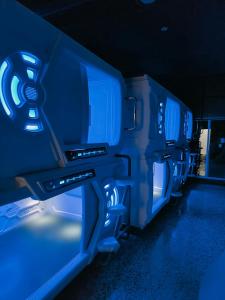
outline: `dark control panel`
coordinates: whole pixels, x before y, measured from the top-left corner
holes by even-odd
[[[107,149],[104,147],[97,147],[95,148],[82,149],[76,150],[70,150],[65,152],[66,156],[69,161],[74,161],[74,160],[87,158],[100,156],[108,154],[107,153]]]
[[[89,170],[85,171],[82,171],[78,173],[71,174],[63,177],[61,177],[44,182],[42,185],[44,187],[45,191],[50,192],[73,184],[76,183],[95,177],[95,171],[93,170]]]

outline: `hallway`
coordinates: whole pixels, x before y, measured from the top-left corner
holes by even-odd
[[[201,281],[208,268],[225,250],[225,186],[193,183],[186,190],[184,197],[181,201],[173,200],[166,206],[150,225],[142,231],[135,231],[127,241],[122,241],[120,250],[115,256],[107,257],[99,255],[92,264],[88,267],[59,295],[56,299],[67,299],[92,300],[97,299],[114,300],[118,299],[123,300],[143,299],[154,300],[197,300]]]

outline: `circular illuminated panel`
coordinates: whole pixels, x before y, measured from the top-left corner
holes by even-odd
[[[40,107],[43,101],[43,91],[40,82],[40,76],[42,64],[39,58],[29,52],[19,51],[6,58],[0,65],[0,98],[1,104],[6,115],[26,131],[33,132],[39,132],[43,130],[43,123],[40,116]]]

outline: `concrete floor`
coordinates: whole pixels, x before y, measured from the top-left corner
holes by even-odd
[[[193,300],[198,299],[199,291],[202,280],[210,267],[225,251],[225,186],[221,186],[205,184],[192,184],[186,191],[184,198],[179,201],[171,201],[145,230],[135,232],[128,241],[123,241],[118,254],[107,257],[98,256],[93,263],[89,266],[58,296],[58,300],[63,299],[90,300],[94,299],[117,300],[146,300]]]

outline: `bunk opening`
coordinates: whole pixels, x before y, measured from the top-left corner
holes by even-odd
[[[169,165],[167,161],[163,162],[154,162],[153,167],[153,198],[152,213],[156,212],[166,200],[166,196],[169,182],[169,178],[170,174],[169,169]]]
[[[63,194],[56,196],[45,201],[39,201],[28,198],[0,207],[0,245],[1,263],[0,274],[1,282],[0,299],[25,299],[47,282],[58,272],[81,252],[81,245],[83,225],[83,212],[84,190],[83,185]]]

